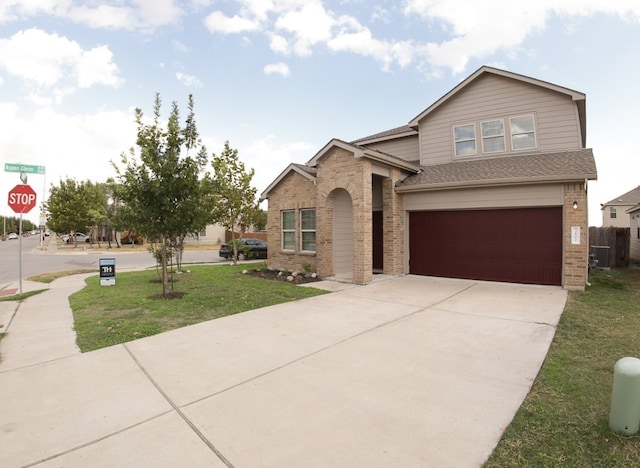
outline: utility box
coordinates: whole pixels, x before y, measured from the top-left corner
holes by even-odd
[[[611,431],[627,436],[633,435],[638,432],[640,425],[640,359],[629,357],[618,359],[614,367],[614,373],[611,406],[609,422],[609,427]]]
[[[597,262],[597,268],[610,268],[610,263],[611,247],[609,246],[595,245],[590,246],[591,250],[591,254],[593,254]]]
[[[115,258],[105,258],[99,259],[100,277],[100,286],[110,286],[115,285],[116,281],[115,272]]]

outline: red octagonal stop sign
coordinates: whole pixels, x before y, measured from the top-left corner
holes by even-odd
[[[36,193],[31,186],[19,184],[9,191],[8,196],[8,206],[13,209],[15,213],[22,214],[27,213],[36,206]]]

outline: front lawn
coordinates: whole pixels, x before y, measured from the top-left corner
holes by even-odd
[[[487,463],[484,467],[640,467],[640,436],[624,437],[611,433],[608,426],[614,364],[621,358],[629,356],[640,358],[640,269],[614,269],[610,271],[595,271],[590,276],[591,286],[584,292],[571,292],[549,352],[530,392]]]
[[[184,294],[181,299],[157,299],[162,289],[157,270],[117,273],[115,286],[100,286],[98,276],[88,278],[86,287],[69,298],[73,312],[78,345],[83,352],[125,342],[177,328],[245,311],[322,294],[327,292],[309,287],[299,287],[288,282],[270,281],[241,273],[247,266],[214,265],[190,266],[190,273],[174,274],[173,290]]]

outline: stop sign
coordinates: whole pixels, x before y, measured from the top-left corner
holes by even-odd
[[[8,196],[8,206],[13,209],[15,213],[22,214],[27,213],[36,206],[36,192],[28,185],[19,184],[9,191]]]

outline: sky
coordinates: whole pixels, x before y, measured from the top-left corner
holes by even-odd
[[[333,137],[348,141],[404,125],[481,66],[488,65],[547,81],[587,94],[587,147],[594,149],[599,180],[589,183],[589,225],[601,225],[600,205],[640,185],[640,160],[635,142],[640,132],[640,2],[636,0],[538,0],[529,3],[510,0],[131,0],[0,0],[0,163],[45,166],[45,175],[28,175],[28,183],[37,191],[39,203],[51,187],[68,178],[101,182],[116,175],[111,163],[119,164],[121,154],[135,146],[135,108],[151,116],[156,92],[161,96],[163,116],[168,117],[172,101],[178,104],[184,122],[189,94],[194,97],[197,127],[209,153],[219,154],[228,140],[246,166],[255,170],[253,184],[260,194],[291,162],[305,163]],[[6,193],[20,182],[18,173],[0,171],[0,214],[13,217]],[[25,217],[38,222],[39,209],[35,209]]]

